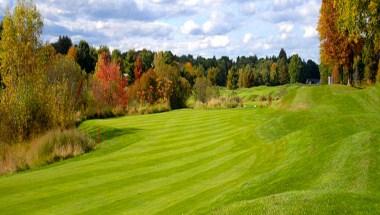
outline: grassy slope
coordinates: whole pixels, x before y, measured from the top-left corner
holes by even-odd
[[[36,170],[0,177],[0,214],[22,214],[26,213],[47,214],[96,214],[103,213],[154,214],[210,213],[224,214],[380,214],[380,208],[380,107],[380,88],[359,90],[343,87],[302,87],[292,86],[283,88],[260,88],[237,91],[241,96],[258,93],[264,94],[270,91],[287,91],[285,98],[273,108],[247,108],[231,110],[181,110],[161,114],[127,117],[115,119],[86,121],[80,128],[97,136],[100,130],[103,141],[98,150],[89,154]]]

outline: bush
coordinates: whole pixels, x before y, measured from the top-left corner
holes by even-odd
[[[46,164],[76,156],[91,151],[95,146],[95,142],[87,135],[75,129],[60,131],[59,130],[51,131],[39,138],[34,140],[29,143],[7,144],[0,143],[0,174],[18,171]]]
[[[56,161],[65,159],[82,154],[86,153],[92,150],[95,146],[95,142],[86,135],[82,133],[75,129],[63,131],[54,131],[50,132],[41,138],[38,142],[38,161],[44,163],[50,163]]]
[[[77,120],[77,113],[80,112],[85,103],[86,89],[86,77],[77,63],[72,59],[65,56],[57,55],[48,69],[47,74],[48,93],[46,95],[48,101],[49,109],[51,112],[53,127],[67,128],[73,126]]]
[[[210,81],[208,80],[204,77],[198,77],[195,82],[195,83],[193,87],[193,92],[194,98],[195,100],[203,103],[207,103],[210,99],[215,98],[216,98],[219,96],[219,92],[217,88],[212,86]]]
[[[149,114],[166,112],[171,110],[170,105],[167,103],[154,103],[156,104],[152,104],[142,105],[138,107],[137,106],[133,107],[130,108],[128,113],[131,114]]]
[[[234,108],[243,107],[243,102],[241,98],[236,96],[232,96],[228,97],[223,97],[213,98],[211,99],[206,103],[199,102],[199,101],[194,104],[194,108],[216,109],[227,108]]]

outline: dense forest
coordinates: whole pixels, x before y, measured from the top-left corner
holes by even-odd
[[[207,58],[201,56],[185,55],[179,56],[175,55],[170,51],[163,51],[162,53],[166,63],[176,65],[183,77],[187,79],[192,86],[196,77],[206,77],[213,85],[220,86],[227,86],[234,89],[240,87],[249,87],[263,85],[273,86],[291,83],[305,83],[309,79],[320,79],[318,65],[312,60],[304,61],[300,56],[296,55],[288,57],[285,50],[281,49],[279,55],[270,57],[260,58],[256,56],[240,56],[234,59],[227,56]],[[110,57],[111,61],[116,62],[120,67],[120,72],[128,76],[128,83],[131,84],[143,74],[155,68],[154,59],[158,53],[150,50],[129,50],[125,52],[115,49],[111,51],[107,46],[94,47],[84,40],[80,41],[79,44],[74,44],[68,36],[60,36],[57,42],[51,44],[59,54],[64,55],[75,56],[75,60],[86,73],[90,74],[94,73],[98,56],[103,53]],[[139,70],[139,74],[135,73],[136,69]]]

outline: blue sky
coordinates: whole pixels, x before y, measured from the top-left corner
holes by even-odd
[[[96,46],[107,45],[112,49],[117,48],[123,51],[131,49],[171,50],[176,54],[187,54],[200,55],[208,57],[226,55],[232,57],[247,55],[269,56],[278,54],[281,48],[285,48],[288,55],[296,53],[300,54],[302,58],[315,60],[319,62],[319,40],[316,30],[321,0],[34,0],[44,19],[43,40],[48,41],[55,41],[59,35],[69,35],[75,43],[83,39]],[[0,0],[0,17],[4,12],[6,7],[14,4],[15,0]]]

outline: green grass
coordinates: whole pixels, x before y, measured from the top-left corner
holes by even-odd
[[[339,86],[329,87],[288,86],[273,88],[264,87],[238,90],[237,94],[249,101],[249,96],[255,94],[280,93],[283,99],[269,108],[257,108],[249,107],[237,109],[207,110],[181,110],[152,115],[132,116],[114,119],[85,121],[80,128],[102,141],[97,150],[88,154],[38,169],[0,177],[0,214],[227,214],[380,214],[380,88],[376,87],[360,90]]]

